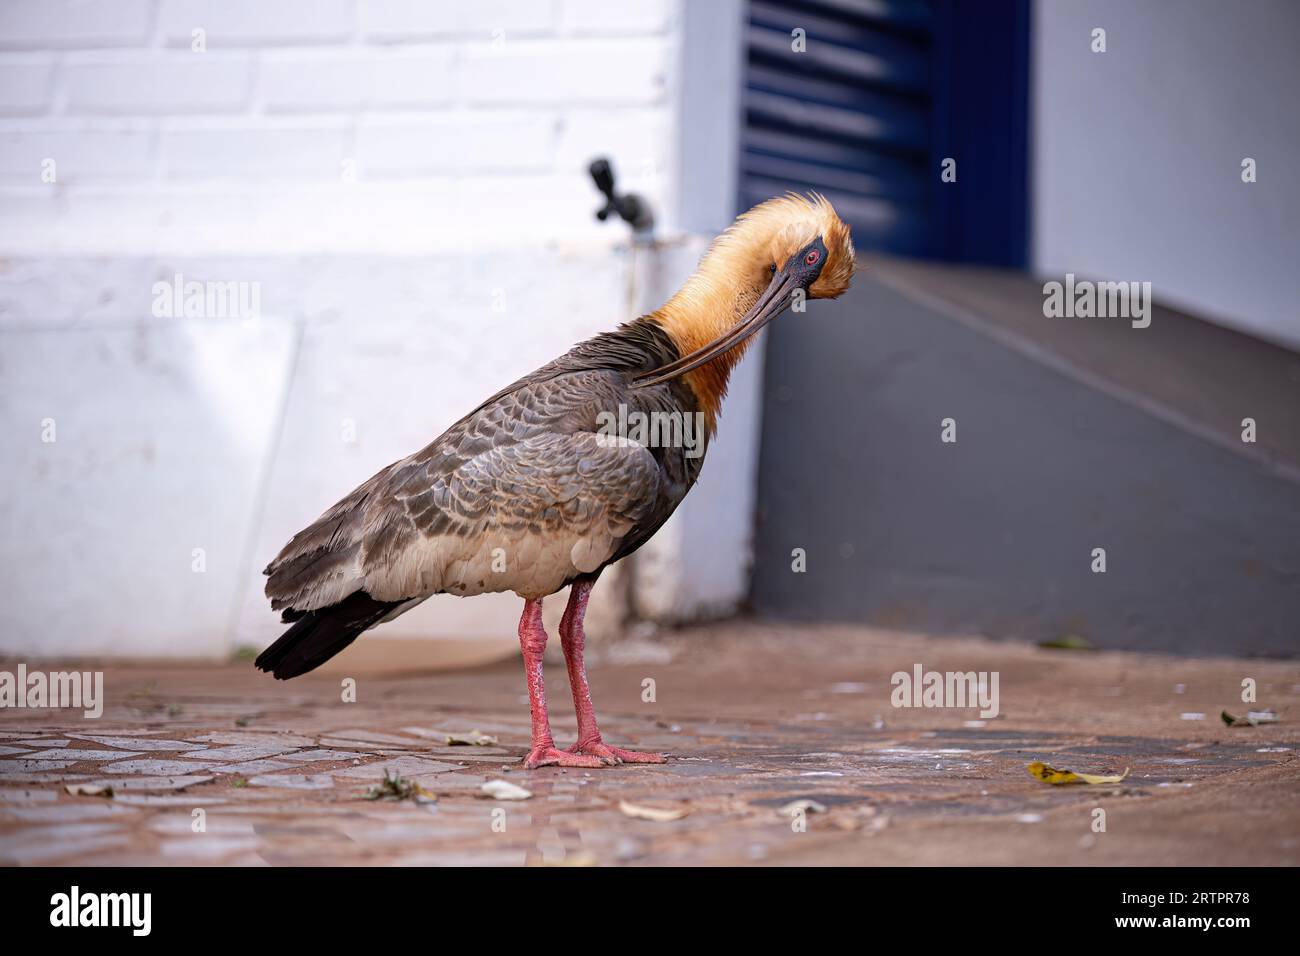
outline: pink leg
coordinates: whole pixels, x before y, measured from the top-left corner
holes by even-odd
[[[561,642],[571,686],[578,723],[578,741],[568,752],[595,757],[608,764],[627,763],[666,763],[664,755],[637,752],[611,747],[604,743],[596,722],[584,660],[585,636],[583,620],[592,586],[592,582],[577,582],[571,586],[569,600],[560,625]]]
[[[543,655],[547,641],[547,636],[542,623],[542,600],[526,601],[519,627],[519,634],[525,667],[531,714],[531,749],[524,763],[526,770],[548,765],[579,767],[600,767],[604,762],[596,757],[570,753],[556,749],[551,733],[543,680]]]

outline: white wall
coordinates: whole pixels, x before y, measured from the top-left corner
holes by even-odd
[[[655,0],[624,8],[587,0],[454,3],[367,1],[17,0],[0,4],[0,407],[0,571],[18,596],[0,608],[0,653],[218,658],[239,644],[263,644],[280,630],[260,593],[260,569],[290,535],[373,471],[425,444],[482,397],[589,336],[662,302],[692,268],[707,238],[678,234],[678,182],[734,165],[734,150],[682,160],[682,97],[738,93],[712,88],[713,72],[681,67],[707,52],[683,53],[681,4]],[[757,376],[746,372],[732,392],[722,426],[737,425],[712,457],[690,506],[710,521],[702,541],[674,530],[626,588],[605,587],[604,620],[616,620],[623,595],[676,589],[645,612],[667,620],[727,609],[745,595],[756,442]],[[384,630],[395,637],[511,635],[518,612],[514,597],[436,598]],[[663,250],[631,249],[623,224],[594,222],[598,199],[584,169],[596,154],[613,155],[621,187],[643,192],[658,212]],[[257,319],[155,315],[154,284],[185,280],[249,283],[261,297]],[[204,29],[207,52],[191,52],[192,30]],[[42,179],[43,160],[54,159],[54,180]]]
[[[1300,5],[1288,0],[1223,3],[1218,0],[1090,0],[1069,3],[1041,0],[1033,7],[1033,258],[1037,272],[1058,277],[1067,271],[1096,278],[1151,281],[1157,299],[1263,337],[1300,346],[1300,316],[1293,279],[1300,248],[1300,182],[1294,174],[1300,139],[1296,97],[1300,90]],[[1258,161],[1258,182],[1242,183],[1240,162],[1247,156]],[[1091,30],[1106,29],[1107,52],[1090,52]]]
[[[595,196],[582,170],[593,154],[612,153],[621,181],[655,197],[670,227],[674,202],[671,174],[679,5],[671,0],[650,0],[625,8],[588,0],[502,0],[468,3],[398,0],[5,0],[0,12],[0,251],[168,252],[416,251],[504,237],[608,237],[591,216]],[[45,159],[55,160],[56,182],[41,179]],[[207,52],[192,51],[194,30],[203,30]]]

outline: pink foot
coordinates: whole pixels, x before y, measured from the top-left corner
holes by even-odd
[[[626,750],[609,746],[599,739],[591,743],[585,744],[576,744],[567,751],[571,754],[581,754],[598,759],[601,764],[611,765],[626,763],[662,764],[667,762],[666,755],[660,754],[648,753]]]
[[[608,763],[595,756],[589,756],[561,750],[553,746],[540,746],[532,749],[524,761],[524,768],[530,770],[545,766],[555,765],[563,767],[588,768],[598,768]]]

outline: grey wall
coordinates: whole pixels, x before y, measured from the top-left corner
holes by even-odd
[[[1077,633],[1104,647],[1214,654],[1300,654],[1300,484],[1249,458],[1202,439],[1015,351],[932,307],[863,275],[846,298],[773,323],[767,356],[753,605],[758,612],[787,618],[852,620],[928,632],[982,633],[992,637],[1041,640]],[[956,419],[957,443],[940,442],[940,421]],[[1091,572],[1091,551],[1106,548],[1108,572]],[[807,550],[807,572],[791,571],[793,548]]]
[[[1300,344],[1300,315],[1292,281],[1299,256],[1300,182],[1293,173],[1300,150],[1300,56],[1300,5],[1290,0],[1142,0],[1087,0],[1067,3],[1039,0],[1033,8],[1033,259],[1037,272],[1153,282],[1156,299],[1276,341]],[[1096,26],[1107,30],[1107,53],[1090,52],[1090,33]],[[1258,161],[1258,182],[1241,182],[1243,157]]]

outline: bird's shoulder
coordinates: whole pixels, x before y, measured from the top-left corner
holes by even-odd
[[[546,472],[565,473],[564,457],[583,456],[589,469],[594,455],[606,469],[619,460],[624,464],[610,473],[630,479],[625,469],[645,467],[642,456],[627,449],[607,449],[607,443],[589,441],[620,408],[645,411],[678,406],[684,399],[668,386],[633,390],[631,376],[673,360],[676,356],[670,338],[654,323],[638,320],[579,343],[563,355],[503,388],[458,420],[430,444],[381,471],[370,499],[372,504],[424,495],[455,474],[470,478],[490,467],[495,469],[532,468],[539,483]]]
[[[458,420],[430,444],[393,467],[452,468],[494,447],[516,443],[545,434],[569,434],[598,431],[604,414],[617,411],[621,407],[647,410],[690,405],[692,397],[675,388],[632,389],[631,376],[658,367],[677,358],[671,339],[656,324],[640,319],[577,344],[563,355],[501,389]]]

